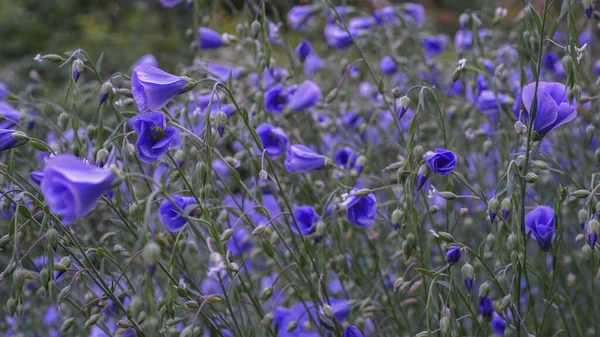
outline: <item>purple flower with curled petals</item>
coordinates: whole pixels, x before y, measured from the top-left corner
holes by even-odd
[[[43,177],[41,183],[41,191],[51,211],[63,217],[63,224],[67,225],[76,218],[84,216],[91,212],[100,197],[109,191],[116,175],[110,170],[98,168],[98,167],[84,163],[81,159],[70,154],[62,154],[48,160],[43,170]]]
[[[301,234],[305,236],[310,235],[314,233],[316,229],[316,224],[320,217],[313,207],[307,205],[305,206],[298,206],[294,207],[293,212],[294,217],[296,221]],[[295,225],[291,226],[292,231],[297,233],[297,229]]]
[[[178,232],[188,222],[183,212],[190,212],[187,214],[192,214],[188,207],[196,204],[196,200],[192,197],[186,197],[175,194],[170,196],[170,201],[168,197],[163,200],[159,206],[158,215],[161,222],[170,232]]]
[[[136,146],[139,158],[144,162],[149,163],[156,161],[162,155],[167,152],[173,142],[176,141],[177,129],[173,127],[167,127],[165,118],[163,114],[159,112],[151,112],[137,115],[130,119],[128,123],[133,127],[138,136]]]
[[[306,40],[302,40],[295,49],[295,51],[301,62],[304,62],[307,57],[313,52],[313,48],[310,42]]]
[[[375,223],[377,212],[377,201],[373,193],[370,193],[364,196],[358,196],[352,195],[353,191],[343,204],[346,208],[346,215],[349,222],[358,227],[364,229],[371,227]]]
[[[273,157],[277,157],[285,153],[287,149],[288,145],[288,139],[283,129],[279,128],[267,123],[263,123],[256,128],[256,132],[260,139],[264,148],[268,152],[269,156]]]
[[[436,148],[432,151],[427,152],[424,157],[425,162],[429,169],[433,172],[440,175],[448,175],[455,169],[456,165],[456,157],[454,153],[450,151],[443,149]]]
[[[22,112],[14,108],[9,104],[5,102],[0,102],[0,129],[10,129],[15,127],[22,116]]]
[[[324,168],[326,165],[327,158],[326,157],[315,152],[311,149],[301,144],[293,144],[287,148],[287,156],[284,165],[288,172],[306,173]]]
[[[555,216],[553,208],[546,206],[539,206],[526,214],[525,219],[525,234],[532,234],[536,239],[541,249],[545,251],[549,249],[556,234],[555,224],[556,222]]]
[[[540,81],[538,86],[537,95],[537,107],[533,123],[533,128],[541,138],[554,129],[577,118],[577,113],[575,104],[571,105],[567,100],[567,89],[565,85],[561,83]],[[536,87],[536,82],[524,86],[521,94],[523,103],[526,110],[526,119],[528,119],[533,105]]]
[[[349,326],[345,329],[344,333],[344,337],[364,337],[360,330],[357,327],[353,326]]]
[[[450,265],[452,265],[456,263],[460,260],[462,253],[460,248],[456,246],[451,246],[445,254],[446,260]]]
[[[288,100],[286,108],[294,112],[301,112],[313,107],[322,97],[321,89],[314,81],[306,80],[302,82]]]
[[[198,40],[201,50],[205,50],[218,48],[223,46],[223,40],[221,34],[211,29],[204,27],[200,27],[198,30]]]
[[[150,110],[159,110],[167,104],[172,99],[176,96],[185,92],[188,81],[178,76],[173,75],[151,65],[143,64],[136,67],[133,71],[131,78],[131,87],[134,99],[139,110],[143,112]]]
[[[134,63],[134,68],[138,67],[138,66],[146,64],[146,65],[150,65],[156,67],[158,67],[158,62],[155,56],[151,54],[146,54],[136,61],[135,65]]]
[[[504,336],[505,331],[506,327],[506,323],[504,318],[494,312],[493,317],[491,323],[491,329],[493,334],[499,336]]]
[[[296,30],[302,31],[306,28],[313,15],[312,9],[310,5],[300,5],[292,7],[288,12],[287,17],[288,25],[292,28]]]

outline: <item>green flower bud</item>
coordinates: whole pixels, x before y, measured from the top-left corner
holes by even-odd
[[[263,318],[261,321],[261,324],[265,326],[270,326],[273,321],[274,318],[272,313],[267,313]]]
[[[69,113],[63,112],[59,115],[57,123],[59,127],[62,131],[65,131],[68,125],[69,119],[70,118],[68,114]]]
[[[12,297],[10,297],[6,304],[7,309],[8,313],[12,316],[14,315],[16,311],[17,301]]]
[[[432,205],[429,209],[429,212],[432,214],[436,214],[439,210],[439,206],[435,205],[433,207]]]
[[[591,194],[590,191],[584,190],[577,190],[572,193],[572,195],[579,199],[586,198]]]
[[[457,197],[454,193],[447,191],[441,191],[443,192],[439,192],[439,196],[447,200],[453,200],[457,199]]]
[[[288,333],[296,329],[298,325],[298,322],[296,321],[291,321],[286,328],[286,332],[288,332]]]
[[[475,276],[475,273],[474,268],[471,264],[467,263],[461,268],[461,273],[463,277],[464,278],[468,278],[473,280]]]
[[[220,239],[221,239],[222,242],[224,242],[228,241],[230,237],[231,237],[233,233],[233,229],[229,228],[222,232]]]
[[[25,273],[23,269],[24,268],[19,267],[17,268],[16,268],[12,275],[13,279],[13,283],[16,289],[21,289],[25,281]]]
[[[422,160],[425,153],[425,149],[420,145],[416,145],[413,149],[413,153],[417,161],[421,161]]]
[[[397,225],[399,225],[404,214],[403,210],[399,209],[395,209],[397,210],[394,210],[391,217],[392,221],[392,224]]]
[[[334,314],[333,309],[330,305],[326,304],[325,304],[322,309],[325,316],[329,318],[333,318]]]
[[[535,183],[537,180],[537,175],[535,173],[531,172],[530,172],[526,174],[525,179],[527,183]]]
[[[260,33],[261,25],[259,21],[255,20],[251,23],[250,29],[252,36],[252,37],[256,37]]]
[[[0,248],[2,248],[6,246],[11,240],[11,238],[7,233],[0,238]],[[7,197],[6,199],[8,199]]]
[[[482,284],[479,289],[479,297],[487,297],[489,293],[489,284],[486,282]]]
[[[587,126],[586,131],[587,137],[590,139],[594,137],[595,133],[595,127],[591,124]]]
[[[60,291],[58,298],[58,303],[61,303],[67,299],[70,294],[71,290],[71,286],[69,285],[68,285]]]
[[[72,326],[74,322],[74,318],[67,318],[63,323],[60,329],[60,333],[61,335],[68,331]]]
[[[152,242],[147,243],[144,249],[143,256],[147,263],[151,265],[156,265],[160,258],[161,253],[161,249],[159,245],[155,242],[151,241]]]
[[[450,328],[450,321],[447,316],[442,316],[439,323],[440,327],[440,328],[444,334],[447,334]]]
[[[101,317],[101,313],[99,313],[92,315],[86,322],[85,320],[84,327],[88,328],[96,324],[100,318]]]
[[[494,197],[488,201],[488,211],[491,212],[498,214],[500,211],[500,202]]]
[[[437,233],[438,237],[445,242],[450,243],[454,242],[455,240],[453,236],[449,233],[441,231]]]

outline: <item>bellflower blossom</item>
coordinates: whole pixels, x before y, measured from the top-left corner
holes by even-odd
[[[307,205],[305,206],[298,206],[294,207],[293,212],[294,217],[297,221],[298,228],[300,229],[300,233],[305,236],[310,235],[314,233],[316,229],[316,224],[320,217],[314,209],[313,207]],[[292,231],[297,232],[296,226],[292,224],[291,227]]]
[[[306,173],[324,168],[327,162],[327,158],[326,157],[315,152],[311,149],[301,144],[293,144],[287,148],[287,156],[284,165],[288,172]]]
[[[456,246],[451,246],[445,254],[447,262],[451,265],[455,264],[456,263],[460,260],[462,254],[460,248]]]
[[[177,129],[173,127],[167,127],[165,118],[163,114],[159,112],[151,112],[137,115],[129,120],[129,124],[134,128],[138,136],[136,146],[139,158],[144,162],[149,163],[156,161],[161,156],[168,151],[172,143],[176,141]]]
[[[306,40],[302,40],[295,49],[295,51],[301,62],[305,62],[304,61],[307,57],[309,55],[313,52],[313,48],[310,42]]]
[[[314,81],[306,80],[301,83],[295,91],[290,97],[287,103],[287,108],[294,112],[300,112],[308,109],[316,105],[316,104],[322,97],[321,89]]]
[[[115,175],[111,170],[98,168],[98,167],[84,163],[81,159],[69,154],[61,154],[48,160],[43,170],[43,177],[41,183],[41,191],[51,211],[63,217],[62,222],[66,225],[70,223],[76,218],[85,216],[93,210],[99,198],[110,190],[112,184],[115,179]]]
[[[363,335],[357,327],[353,326],[349,326],[345,329],[344,333],[344,337],[364,337]]]
[[[346,215],[349,222],[357,227],[365,229],[371,227],[375,222],[377,214],[377,201],[373,193],[362,196],[352,195],[357,190],[354,190],[343,203],[346,208]]]
[[[172,99],[176,96],[185,92],[188,81],[180,77],[168,73],[158,68],[148,64],[143,64],[136,67],[133,71],[131,78],[131,87],[134,99],[140,111],[144,112],[150,110],[159,110],[167,104]]]
[[[158,62],[155,56],[151,54],[147,54],[138,59],[134,65],[134,68],[144,64],[150,65],[156,67],[158,67]]]
[[[308,77],[312,77],[314,76],[325,67],[325,61],[319,57],[316,53],[311,53],[313,54],[308,55],[303,64],[303,70],[306,76]]]
[[[223,46],[223,40],[221,34],[211,29],[204,27],[200,27],[198,30],[198,39],[201,50],[205,50],[218,48]]]
[[[396,62],[389,56],[385,56],[381,59],[380,64],[380,69],[383,74],[387,75],[391,75],[395,74],[398,70],[398,68]]]
[[[8,129],[0,129],[0,152],[9,149],[16,147],[22,144],[23,140],[18,138],[26,136],[19,131]]]
[[[423,23],[425,19],[425,10],[423,5],[414,3],[406,3],[404,5],[403,14],[404,18],[409,20],[417,26],[420,27]]]
[[[395,25],[400,25],[400,20],[397,15],[396,9],[391,6],[387,6],[387,7],[376,9],[373,14],[377,24],[380,25],[388,24]]]
[[[525,219],[525,232],[527,235],[531,234],[537,241],[541,249],[545,251],[549,250],[553,240],[556,235],[556,231],[555,226],[556,220],[553,208],[546,206],[539,206],[526,214]]]
[[[178,232],[187,222],[186,218],[181,212],[189,211],[188,207],[197,203],[193,197],[186,197],[175,194],[170,196],[170,198],[164,198],[159,206],[158,215],[161,222],[170,232]]]
[[[11,129],[15,127],[20,119],[21,119],[22,115],[21,111],[14,108],[9,104],[0,100],[0,129]]]
[[[256,128],[256,132],[260,139],[264,148],[268,152],[269,156],[273,157],[277,157],[285,153],[287,149],[288,145],[288,139],[283,129],[274,126],[267,123],[262,123]]]
[[[288,25],[293,29],[301,31],[305,29],[308,25],[309,21],[311,21],[313,13],[310,5],[300,5],[292,7],[288,12],[287,17]]]
[[[570,104],[567,100],[567,89],[565,85],[561,83],[540,81],[538,86],[537,97],[537,108],[533,123],[533,129],[542,137],[554,129],[577,118],[577,112],[575,104]],[[526,117],[528,120],[533,103],[536,83],[534,82],[525,86],[522,91],[522,101],[526,110]]]
[[[440,175],[448,175],[455,169],[456,165],[456,157],[454,153],[450,151],[443,149],[436,148],[435,150],[427,152],[424,157],[425,162],[429,169],[433,172]]]

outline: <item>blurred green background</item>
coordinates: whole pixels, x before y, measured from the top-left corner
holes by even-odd
[[[192,24],[191,10],[184,2],[173,8],[163,8],[158,0],[22,0],[16,1],[2,0],[0,4],[0,35],[2,39],[0,46],[0,82],[15,83],[17,77],[29,74],[34,68],[58,77],[67,76],[67,72],[57,72],[53,75],[52,67],[41,66],[32,59],[36,54],[61,53],[78,48],[86,50],[92,58],[98,58],[102,52],[106,53],[103,69],[108,72],[122,71],[144,54],[151,53],[158,57],[159,63],[170,66],[182,58],[193,56],[193,52],[189,46],[190,38],[186,31]],[[478,2],[486,0],[413,0],[425,5],[428,9],[428,16],[432,24],[445,25],[455,29],[457,16],[466,8],[477,8]],[[223,32],[233,32],[237,20],[232,13],[232,6],[240,7],[244,0],[200,0],[207,10],[205,17],[199,19],[204,22],[212,21],[211,25]],[[279,12],[283,14],[298,1],[274,0]],[[390,1],[395,5],[405,1]],[[450,31],[444,27],[445,33]]]

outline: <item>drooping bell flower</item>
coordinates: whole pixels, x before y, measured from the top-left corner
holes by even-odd
[[[23,144],[26,139],[26,135],[19,131],[8,129],[0,129],[0,152],[16,147]]]
[[[316,104],[322,97],[321,89],[314,81],[306,80],[301,83],[295,91],[290,97],[288,102],[286,108],[294,112],[299,112],[304,111],[316,105]]]
[[[358,156],[358,154],[353,149],[348,147],[344,147],[337,152],[335,158],[335,164],[346,169],[350,169],[353,168],[357,160]]]
[[[505,110],[509,109],[511,101],[510,97],[504,94],[500,93],[496,93],[491,90],[483,90],[479,95],[476,100],[475,104],[480,112],[487,116],[491,121],[491,122],[496,123],[499,119],[500,114],[501,110]]]
[[[480,313],[483,317],[487,319],[492,318],[493,313],[495,312],[494,310],[493,303],[491,297],[487,296],[485,297],[480,297],[480,304],[479,309]]]
[[[287,17],[288,25],[292,28],[300,31],[304,30],[307,26],[313,15],[311,5],[300,5],[292,7],[288,12]]]
[[[554,129],[577,118],[577,113],[575,104],[571,105],[567,100],[567,89],[565,85],[561,83],[540,81],[538,86],[537,99],[537,108],[533,123],[533,128],[541,138]],[[528,120],[532,108],[536,83],[534,82],[525,86],[522,91],[522,100],[526,110],[525,116]]]
[[[421,45],[425,52],[428,58],[431,58],[444,52],[445,45],[445,40],[442,35],[436,36],[428,35],[423,38]]]
[[[315,152],[311,149],[301,144],[293,144],[287,148],[287,156],[284,165],[288,172],[306,173],[324,168],[326,165],[327,158],[326,157]]]
[[[158,62],[155,56],[151,54],[147,54],[138,59],[134,65],[134,68],[144,64],[149,65],[156,67],[158,67]]]
[[[414,194],[416,195],[417,192],[420,191],[425,184],[429,176],[430,172],[430,171],[426,165],[422,165],[424,166],[421,166],[417,175],[417,180],[415,185]]]
[[[460,260],[462,254],[460,248],[455,246],[451,246],[445,254],[446,260],[450,265],[452,265],[456,263]]]
[[[150,163],[155,161],[162,155],[167,152],[177,135],[177,128],[166,126],[166,121],[164,115],[159,112],[150,112],[137,115],[130,119],[128,123],[133,127],[138,136],[136,144],[137,152],[139,157],[143,162]]]
[[[358,196],[351,194],[355,192],[354,190],[343,203],[346,208],[346,216],[349,222],[357,227],[365,229],[371,227],[375,222],[377,214],[377,201],[373,193],[362,196]]]
[[[172,99],[176,96],[185,92],[191,88],[188,86],[189,82],[185,79],[168,73],[156,67],[147,64],[143,64],[136,67],[133,71],[131,78],[132,93],[138,109],[143,112],[150,110],[159,110],[167,104]]]
[[[293,212],[294,218],[296,219],[298,227],[302,235],[306,236],[310,235],[314,233],[316,229],[316,224],[320,217],[313,207],[307,205],[305,206],[298,206],[294,207]],[[298,230],[293,223],[291,226],[292,231],[298,233]]]
[[[211,29],[204,27],[200,27],[198,30],[198,40],[201,50],[205,50],[218,48],[223,46],[223,40],[221,34]]]
[[[345,329],[344,336],[345,337],[364,337],[363,335],[357,327],[353,326],[349,326]]]
[[[506,327],[506,323],[504,318],[494,312],[493,317],[491,323],[491,329],[493,334],[497,336],[504,336],[505,331]]]
[[[283,129],[279,128],[267,123],[262,123],[256,128],[256,132],[260,139],[264,148],[268,153],[270,157],[277,157],[285,153],[289,144],[288,139]]]
[[[15,127],[22,116],[22,112],[14,108],[9,104],[0,100],[0,116],[3,118],[0,118],[0,129],[10,129]]]
[[[542,250],[547,251],[551,246],[553,240],[556,234],[555,224],[556,222],[555,216],[553,208],[546,206],[539,206],[526,214],[525,219],[525,232],[527,235],[532,234],[538,242],[539,245]]]
[[[289,75],[287,69],[282,67],[276,67],[274,68],[265,68],[262,75],[262,86],[266,89],[270,88],[276,84],[281,83]]]
[[[461,269],[461,273],[464,279],[465,287],[466,287],[468,292],[470,292],[471,291],[475,275],[474,268],[472,265],[467,262]]]
[[[381,59],[380,64],[380,69],[383,74],[387,75],[391,75],[395,74],[398,70],[398,68],[396,62],[389,56],[385,56]]]
[[[82,217],[90,213],[95,206],[99,198],[110,190],[112,184],[115,179],[115,175],[111,170],[99,168],[95,166],[84,163],[81,159],[69,154],[60,154],[48,160],[43,170],[43,177],[41,183],[41,191],[51,211],[56,214],[62,216],[62,221],[64,225],[71,223],[75,218]]]
[[[303,41],[299,43],[297,47],[296,46],[295,51],[301,62],[304,62],[307,57],[313,52],[313,48],[310,42],[306,40],[303,40]]]
[[[456,157],[454,153],[448,150],[437,148],[432,151],[428,151],[424,157],[425,162],[429,169],[433,172],[440,175],[448,175],[455,169],[456,165]]]
[[[170,196],[171,201],[167,198],[163,199],[159,207],[158,215],[161,222],[170,232],[178,232],[187,222],[186,217],[182,215],[182,212],[190,211],[188,207],[197,203],[193,197],[185,197],[175,194]]]
[[[80,77],[84,70],[84,64],[82,60],[78,58],[79,59],[74,60],[72,64],[72,77],[74,82],[76,83]]]

